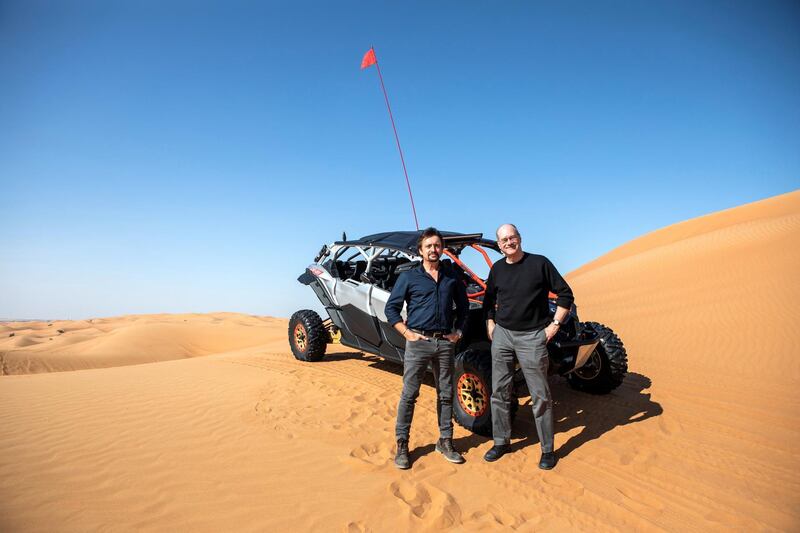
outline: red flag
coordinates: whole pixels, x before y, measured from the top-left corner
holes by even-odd
[[[370,48],[363,57],[361,64],[361,69],[367,68],[377,63],[377,61],[374,50],[373,48]]]

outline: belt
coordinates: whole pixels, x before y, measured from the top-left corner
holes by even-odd
[[[420,330],[409,328],[414,332],[422,335],[426,337],[441,339],[446,335],[450,333],[450,332],[438,330]]]

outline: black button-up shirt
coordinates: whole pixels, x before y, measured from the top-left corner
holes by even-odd
[[[393,326],[402,321],[401,314],[403,303],[407,301],[407,327],[419,330],[451,332],[454,324],[453,313],[453,303],[456,307],[455,329],[464,330],[469,306],[465,285],[447,265],[441,263],[437,282],[424,269],[424,265],[420,265],[400,275],[385,306],[385,311],[389,324]]]

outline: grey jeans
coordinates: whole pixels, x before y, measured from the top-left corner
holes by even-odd
[[[428,341],[423,340],[415,341],[406,341],[404,361],[403,388],[398,407],[396,429],[396,439],[408,439],[416,401],[423,380],[429,363],[431,364],[437,391],[437,409],[440,438],[452,438],[453,433],[452,410],[453,387],[452,381],[454,362],[454,344],[444,339],[432,339]]]
[[[549,362],[544,329],[532,331],[512,331],[497,325],[494,330],[491,349],[492,355],[492,390],[491,405],[494,443],[499,444],[506,444],[510,442],[511,430],[509,406],[511,398],[513,375],[515,370],[514,355],[518,360],[531,396],[533,414],[541,446],[543,452],[552,452],[554,447],[554,433],[551,396],[547,376]]]

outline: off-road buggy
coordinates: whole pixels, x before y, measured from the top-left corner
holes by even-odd
[[[301,310],[292,315],[287,332],[294,357],[303,361],[318,361],[323,358],[328,343],[336,342],[399,363],[403,361],[405,340],[387,321],[384,309],[391,290],[401,273],[419,265],[421,260],[416,247],[420,231],[376,233],[356,240],[345,239],[324,246],[298,280],[313,289],[330,317],[324,320],[313,310]],[[486,250],[499,254],[497,242],[483,238],[481,233],[469,234],[443,232],[445,248],[443,258],[446,267],[454,269],[466,285],[470,306],[468,326],[456,348],[453,411],[457,423],[478,434],[491,435],[491,361],[490,346],[485,327],[482,301],[486,282],[462,261],[465,250],[470,250],[470,255],[482,258],[491,267],[492,261]],[[627,355],[622,342],[610,328],[596,322],[580,322],[574,305],[568,317],[554,339],[549,343],[550,373],[564,376],[574,389],[597,394],[607,394],[621,384],[627,372]],[[529,395],[520,369],[515,372],[514,389],[517,398]],[[550,294],[551,313],[555,313],[555,295]],[[517,400],[512,402],[512,413],[516,412]]]

